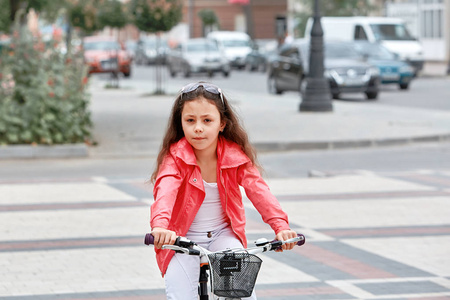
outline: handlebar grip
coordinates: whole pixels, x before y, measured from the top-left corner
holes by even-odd
[[[154,238],[152,234],[148,233],[145,236],[145,237],[144,241],[145,245],[153,245],[154,243]]]
[[[305,244],[306,240],[305,236],[302,234],[298,234],[297,233],[298,237],[302,237],[303,238],[299,241],[298,241],[296,245],[299,246],[301,246]]]
[[[297,234],[297,236],[303,238],[295,244],[298,246],[301,246],[305,244],[306,240],[305,236],[302,234]],[[282,249],[282,248],[281,244],[280,246],[274,248],[271,250],[278,250]],[[276,240],[272,241],[275,242],[276,242]]]

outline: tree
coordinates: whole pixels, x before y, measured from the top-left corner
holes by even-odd
[[[209,9],[204,9],[200,11],[199,10],[198,15],[202,21],[203,25],[203,32],[205,36],[210,32],[212,31],[214,25],[218,25],[218,19],[214,11]]]
[[[106,27],[115,28],[119,29],[124,27],[128,23],[128,19],[126,14],[125,14],[123,6],[121,2],[117,0],[107,0],[100,8],[97,16],[98,20],[99,27],[102,28]],[[115,54],[117,59],[117,70],[111,75],[114,77],[115,87],[119,87],[119,75],[118,77],[119,71],[119,49],[117,49]],[[117,37],[119,43],[119,37]]]
[[[53,6],[52,0],[0,0],[0,31],[9,32],[11,27],[14,23],[16,19],[17,13],[21,8],[24,12],[20,14],[21,18],[20,22],[22,25],[26,24],[26,17],[28,12],[32,9],[36,12],[39,13]]]
[[[182,16],[182,5],[180,0],[132,0],[130,3],[130,12],[133,18],[133,22],[140,31],[151,33],[156,33],[158,38],[158,45],[159,43],[159,33],[168,31],[178,24]],[[155,69],[156,85],[156,94],[163,94],[161,78],[161,66],[159,58]]]
[[[10,15],[9,1],[5,0],[0,0],[0,7],[2,7],[2,9],[0,9],[0,32],[9,32],[10,24],[11,24]]]
[[[178,24],[182,16],[182,5],[180,0],[132,0],[130,3],[131,7],[130,11],[134,19],[134,23],[141,31],[154,33],[168,31]]]
[[[89,34],[96,31],[100,29],[100,28],[97,16],[99,7],[103,1],[101,0],[71,0],[67,2],[66,8],[68,16],[68,22],[71,26],[79,28],[84,34]]]
[[[99,25],[102,28],[106,27],[117,28],[123,28],[128,22],[128,18],[124,11],[124,9],[121,2],[117,0],[108,0],[104,2],[100,8],[97,16]]]

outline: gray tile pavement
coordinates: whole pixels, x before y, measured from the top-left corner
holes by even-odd
[[[270,186],[289,215],[292,227],[307,236],[307,245],[286,253],[270,253],[262,255],[264,262],[258,279],[257,290],[260,299],[430,299],[441,300],[450,298],[450,205],[450,172],[430,172],[422,182],[415,172],[401,174],[401,179],[373,174],[346,175],[321,178],[268,179]],[[61,178],[30,180],[0,181],[0,199],[0,299],[164,299],[164,283],[157,269],[152,248],[143,245],[143,238],[148,229],[149,208],[151,200],[150,188],[143,184],[144,178],[115,177],[80,177],[73,180]],[[271,238],[273,234],[248,201],[245,201],[248,221],[247,231],[249,242],[261,237]],[[441,184],[438,188],[430,183],[430,178],[439,179]]]

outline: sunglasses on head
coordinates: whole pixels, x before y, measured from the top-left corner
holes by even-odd
[[[196,83],[192,83],[188,84],[181,89],[181,101],[184,93],[185,94],[194,91],[201,86],[207,91],[213,94],[218,95],[220,96],[222,103],[222,105],[224,105],[223,94],[221,89],[215,85],[203,82],[200,82]]]

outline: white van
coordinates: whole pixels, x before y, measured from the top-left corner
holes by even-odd
[[[206,37],[215,41],[225,56],[233,67],[243,68],[245,65],[245,59],[248,54],[252,51],[251,44],[251,40],[248,34],[243,32],[231,31],[212,31]]]
[[[370,42],[378,42],[394,53],[398,55],[400,59],[407,61],[414,67],[416,75],[423,67],[424,59],[422,45],[409,33],[403,20],[397,18],[375,17],[321,17],[321,23],[324,34],[324,39],[333,40],[344,40],[348,41],[357,40],[367,40]],[[313,20],[311,17],[307,23],[305,31],[305,37],[309,39],[312,26]]]

